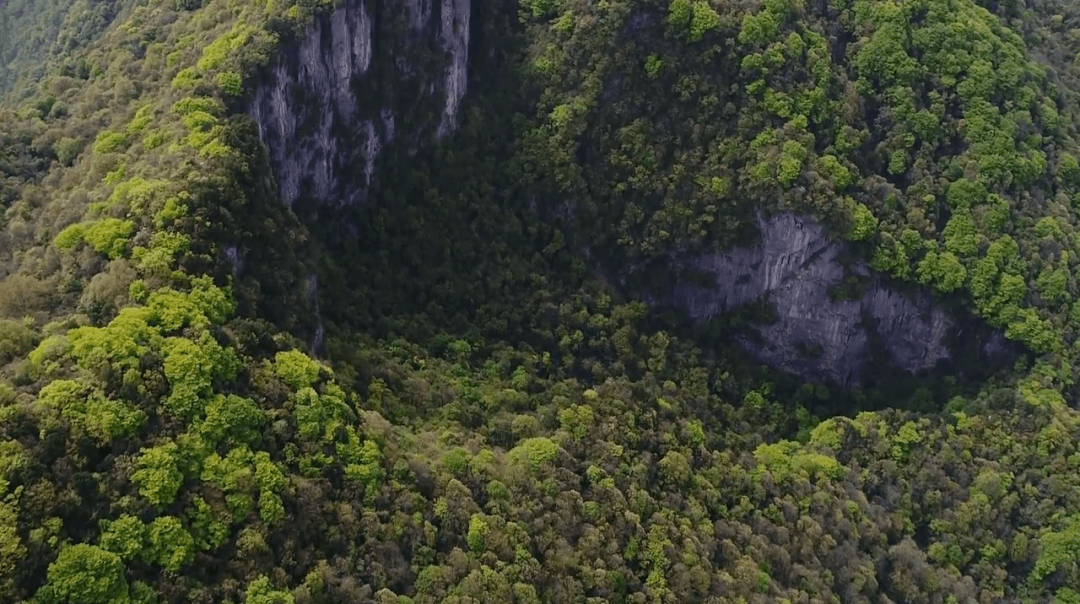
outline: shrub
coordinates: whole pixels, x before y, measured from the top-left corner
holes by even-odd
[[[216,86],[220,89],[222,93],[228,96],[238,97],[243,94],[243,78],[237,71],[224,71],[217,74],[214,81]]]
[[[129,236],[134,228],[133,221],[110,218],[88,225],[83,234],[84,240],[97,251],[104,254],[112,260],[122,255],[126,247]]]
[[[104,154],[116,152],[127,146],[129,142],[129,138],[127,134],[122,132],[104,131],[97,136],[93,145],[93,152],[96,154]]]

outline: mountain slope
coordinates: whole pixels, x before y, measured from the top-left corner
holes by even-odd
[[[72,53],[98,38],[113,21],[131,3],[124,0],[89,1],[85,0],[59,0],[48,2],[13,0],[0,5],[0,97],[23,98],[31,94],[36,83],[48,69],[61,69],[69,74],[81,73],[88,68],[85,60],[68,61]]]
[[[969,1],[736,2],[534,2],[463,7],[454,2],[249,3],[213,0],[202,6],[143,5],[59,61],[26,100],[0,115],[4,216],[0,312],[0,600],[20,602],[907,602],[1074,601],[1078,563],[1077,412],[1068,405],[1075,367],[1075,126],[1067,45],[1055,7],[979,6]],[[819,221],[854,265],[868,265],[899,299],[916,290],[956,317],[978,316],[1027,351],[995,374],[878,374],[851,387],[813,381],[750,362],[739,345],[749,325],[768,325],[777,297],[702,324],[655,304],[684,275],[678,263],[756,244],[742,230],[761,217]],[[335,23],[372,28],[370,72],[325,59],[344,56]],[[316,162],[283,160],[282,140],[314,140],[340,178],[320,190]],[[311,117],[278,138],[267,133],[292,114],[264,99],[274,89]],[[468,39],[468,92],[446,118],[462,39]],[[328,94],[359,109],[318,119]],[[347,204],[356,183],[362,184],[364,203]]]
[[[813,6],[776,1],[754,10],[687,2],[579,7],[555,19],[544,15],[534,26],[533,71],[547,82],[533,159],[563,198],[572,199],[584,237],[621,265],[640,265],[669,253],[689,258],[734,239],[756,211],[775,208],[822,217],[842,236],[872,244],[872,266],[897,278],[918,281],[943,293],[964,292],[975,311],[1036,351],[1067,356],[1075,335],[1066,301],[1075,297],[1073,250],[1076,144],[1072,110],[1044,68],[1027,58],[1022,39],[974,3],[838,2]],[[611,57],[583,65],[580,57]]]

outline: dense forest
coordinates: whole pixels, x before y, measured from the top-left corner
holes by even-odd
[[[451,134],[400,138],[383,150],[362,203],[283,202],[270,151],[248,107],[277,64],[342,6],[362,7],[384,49],[411,35],[409,17],[433,3],[386,0],[9,0],[0,11],[0,602],[67,603],[421,604],[656,603],[1080,603],[1080,5],[1060,0],[495,0],[471,5],[468,85]],[[879,364],[853,384],[814,379],[747,354],[743,344],[751,325],[771,321],[766,303],[696,320],[663,302],[682,258],[752,246],[757,217],[787,213],[815,221],[878,281],[1007,341],[1008,361],[990,368],[959,362],[913,373]],[[424,62],[375,53],[373,74],[445,69],[443,50],[421,39]],[[439,103],[418,102],[402,115],[438,122]]]

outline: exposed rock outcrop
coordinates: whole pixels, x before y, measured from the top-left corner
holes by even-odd
[[[471,0],[348,0],[342,7],[319,20],[303,39],[280,57],[255,95],[250,111],[268,148],[283,202],[291,205],[303,197],[318,203],[352,204],[364,201],[381,151],[396,137],[402,137],[409,148],[416,148],[431,136],[442,137],[454,129],[459,104],[466,90],[470,30]]]
[[[472,0],[347,0],[342,7],[320,19],[306,35],[278,58],[257,90],[250,109],[269,152],[283,202],[339,206],[364,202],[383,151],[393,141],[409,153],[455,130],[459,105],[467,89]],[[719,254],[677,258],[675,268],[703,274],[706,280],[683,280],[658,301],[681,309],[692,319],[703,320],[758,300],[766,301],[776,318],[739,336],[741,344],[760,361],[810,379],[825,379],[847,385],[859,379],[874,359],[884,357],[901,370],[916,372],[956,359],[956,342],[971,333],[971,320],[952,317],[936,305],[928,293],[902,295],[863,264],[840,261],[849,245],[829,239],[820,224],[787,213],[756,221],[762,237],[758,245]],[[857,297],[838,298],[830,294],[852,271],[863,276],[864,284]],[[1009,348],[999,334],[978,343],[983,357],[1007,354]],[[312,281],[308,286],[313,305],[318,286]],[[636,18],[632,26],[641,27],[646,20]],[[236,267],[243,260],[230,257]]]
[[[873,276],[863,263],[849,263],[847,270],[861,275],[869,281],[857,299],[833,299],[829,292],[845,279],[845,267],[840,258],[848,244],[830,240],[819,223],[784,213],[767,219],[757,218],[762,240],[757,246],[681,260],[680,265],[703,276],[711,287],[696,281],[679,281],[668,301],[694,319],[702,320],[765,297],[777,321],[755,327],[756,333],[739,338],[742,345],[760,361],[807,378],[824,379],[848,385],[861,376],[876,352],[884,352],[893,365],[911,373],[933,368],[938,362],[951,360],[954,355],[949,345],[962,336],[959,322],[935,305],[928,292],[910,297],[890,289],[884,278]],[[999,335],[981,343],[984,356],[1004,354],[1006,346]]]

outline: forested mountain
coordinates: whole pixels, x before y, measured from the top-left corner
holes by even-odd
[[[1080,603],[1080,343],[1080,6],[1057,0],[330,0],[86,1],[13,0],[0,5],[0,577],[0,601],[47,603],[492,603]]]
[[[35,0],[9,0],[0,5],[0,90],[6,97],[16,93],[23,95],[32,93],[34,83],[49,70],[85,77],[90,65],[79,51],[97,38],[131,2],[127,0],[59,0],[39,2]]]

